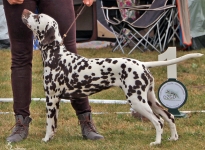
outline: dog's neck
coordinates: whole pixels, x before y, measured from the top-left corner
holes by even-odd
[[[51,65],[51,66],[60,60],[58,59],[61,59],[61,55],[60,52],[62,48],[61,48],[62,46],[58,43],[60,42],[55,41],[54,42],[50,44],[45,46],[46,45],[40,46],[42,60],[43,62],[43,66]]]
[[[54,50],[58,49],[58,47],[62,45],[63,40],[60,35],[61,34],[59,34],[55,32],[55,37],[53,41],[45,45],[40,42],[39,41],[40,50],[43,51]]]
[[[55,51],[61,48],[58,48],[61,46],[60,42],[56,41],[53,41],[53,42],[47,45],[43,45],[39,44],[39,48],[43,53],[45,50],[46,54],[48,51]]]
[[[61,34],[57,32],[57,34],[55,31],[55,37],[53,41],[51,43],[44,45],[40,42],[39,43],[39,47],[40,45],[39,49],[41,50],[42,55],[42,59],[44,63],[50,63],[54,60],[52,59],[60,59],[60,56],[65,53],[65,51],[69,53],[71,52],[67,51],[65,45],[63,43],[63,38],[59,35]],[[51,57],[52,56],[54,57]]]

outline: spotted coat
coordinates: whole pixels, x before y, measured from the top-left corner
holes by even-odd
[[[22,17],[23,22],[29,27],[40,42],[40,48],[42,55],[44,71],[43,75],[44,83],[44,88],[46,96],[47,120],[47,125],[45,138],[43,138],[43,141],[47,141],[52,138],[57,127],[57,122],[60,98],[79,99],[77,98],[88,96],[114,86],[120,87],[124,92],[127,100],[133,109],[149,119],[152,122],[156,129],[156,140],[150,144],[152,145],[161,144],[161,135],[163,131],[163,118],[169,123],[171,134],[170,140],[177,140],[178,137],[174,121],[174,116],[164,109],[157,101],[154,92],[154,80],[145,62],[141,62],[137,60],[129,58],[95,58],[89,59],[70,52],[66,49],[64,45],[61,45],[62,39],[59,33],[57,22],[49,16],[44,14],[34,14],[28,10],[24,10]]]

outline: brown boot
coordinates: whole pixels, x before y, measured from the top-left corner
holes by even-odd
[[[88,113],[85,113],[78,115],[78,118],[80,122],[82,135],[83,135],[83,138],[93,140],[104,139],[104,137],[97,132],[95,127],[92,121],[92,117],[90,112],[86,112]]]
[[[22,140],[27,138],[29,130],[29,123],[30,123],[32,119],[29,117],[28,116],[24,118],[23,117],[22,115],[17,115],[15,116],[16,122],[15,127],[12,132],[11,135],[7,138],[7,142],[18,142]]]

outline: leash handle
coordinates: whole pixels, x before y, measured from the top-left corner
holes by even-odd
[[[69,31],[78,18],[82,12],[86,5],[83,3],[82,3],[80,7],[79,7],[77,11],[80,10],[79,13],[77,13],[75,20],[74,20],[66,32],[63,36],[63,37],[62,41],[60,45],[62,45],[65,37],[66,37]]]

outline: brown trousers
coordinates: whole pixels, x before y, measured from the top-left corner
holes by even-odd
[[[3,0],[4,8],[8,27],[11,46],[12,63],[11,66],[11,81],[14,101],[13,106],[14,111],[15,115],[19,115],[28,116],[30,115],[29,106],[31,102],[32,80],[32,71],[33,39],[33,35],[31,31],[24,25],[21,19],[21,14],[25,8],[33,12],[38,8],[39,13],[44,13],[49,15],[53,17],[58,22],[60,30],[60,34],[63,35],[67,30],[70,26],[74,20],[75,16],[73,5],[73,0],[24,0],[23,4],[17,5],[10,5],[7,0]],[[86,112],[90,112],[91,108],[88,101],[88,97],[83,99],[75,100],[71,100],[71,104],[75,110],[77,115]],[[76,48],[76,28],[74,24],[70,30],[67,37],[64,39],[64,43],[67,49],[74,53],[77,53]]]

